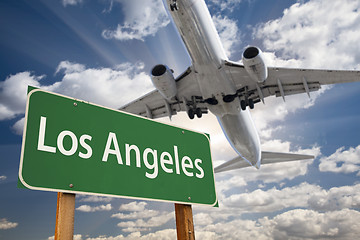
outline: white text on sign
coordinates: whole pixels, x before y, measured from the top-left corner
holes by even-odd
[[[134,144],[131,145],[126,143],[124,148],[125,150],[125,165],[131,166],[131,157],[134,155],[137,169],[142,167],[142,161],[147,169],[145,175],[147,178],[154,179],[158,176],[160,163],[161,168],[165,173],[172,174],[174,173],[178,175],[182,173],[189,177],[195,177],[200,179],[204,177],[204,171],[201,166],[202,160],[197,158],[193,161],[189,156],[183,156],[180,161],[178,146],[173,146],[173,150],[172,154],[165,151],[160,153],[157,149],[145,148],[142,154],[138,146]],[[40,121],[37,150],[52,153],[56,153],[57,149],[65,156],[72,156],[77,153],[79,144],[86,152],[79,151],[78,156],[84,159],[91,159],[93,152],[91,145],[92,136],[85,134],[81,135],[79,139],[71,130],[64,130],[57,135],[57,146],[49,146],[45,144],[46,130],[46,125],[47,117],[41,116]],[[103,154],[102,155],[102,162],[108,162],[109,156],[113,154],[116,158],[119,165],[123,165],[123,159],[118,142],[116,133],[109,132]],[[67,137],[71,139],[71,146],[68,150],[64,146],[64,139]]]

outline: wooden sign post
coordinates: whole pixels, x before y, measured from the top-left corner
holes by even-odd
[[[193,220],[192,209],[191,205],[179,204],[175,203],[176,226],[177,232],[177,239],[180,240],[195,240],[195,236]]]
[[[65,193],[58,192],[57,205],[56,221],[55,232],[55,240],[71,240],[73,239],[74,231],[74,224],[75,202],[75,194]]]

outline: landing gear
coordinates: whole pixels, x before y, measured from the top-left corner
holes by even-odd
[[[202,110],[199,108],[195,108],[197,109],[190,108],[192,109],[189,109],[187,113],[189,118],[192,119],[196,118],[195,117],[195,115],[199,118],[201,118],[203,113],[202,114]]]
[[[190,119],[194,119],[196,115],[196,117],[201,118],[204,113],[208,113],[207,109],[204,106],[203,108],[199,107],[198,108],[198,103],[204,103],[204,102],[202,98],[203,97],[195,96],[190,97],[192,98],[191,101],[188,101],[184,96],[183,101],[183,109],[184,107]],[[216,100],[215,97],[214,99]]]
[[[245,111],[247,106],[249,106],[250,109],[254,109],[254,103],[253,99],[249,99],[245,100],[241,100],[240,102],[241,108],[244,112]]]
[[[195,112],[197,117],[200,118],[202,117],[202,110],[200,108],[196,108]]]
[[[195,114],[193,109],[189,109],[187,113],[189,118],[192,120],[193,118],[194,120]]]
[[[254,103],[253,99],[249,99],[248,101],[248,105],[250,109],[254,109]]]
[[[171,4],[170,2],[170,9],[171,11],[178,10],[178,8],[176,0],[173,0]]]
[[[245,100],[241,100],[240,104],[241,106],[241,108],[244,112],[246,109],[246,107],[247,105]]]

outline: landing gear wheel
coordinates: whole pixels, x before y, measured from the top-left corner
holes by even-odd
[[[253,99],[249,99],[249,103],[248,104],[250,109],[254,109],[254,103]]]
[[[171,11],[178,10],[177,3],[175,2],[171,4],[170,5],[170,9]]]
[[[241,108],[244,112],[246,109],[246,104],[245,100],[241,100],[240,102]]]
[[[203,117],[202,116],[202,110],[200,108],[196,108],[195,112],[196,110],[196,116],[199,118]]]
[[[190,119],[194,119],[195,115],[194,110],[193,109],[189,109],[188,114],[188,115]]]

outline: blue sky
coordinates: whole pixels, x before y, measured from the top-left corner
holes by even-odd
[[[148,72],[155,64],[164,63],[174,69],[177,76],[191,63],[186,51],[160,0],[60,0],[46,1],[2,0],[0,4],[0,171],[0,239],[50,239],[54,235],[56,206],[56,193],[17,189],[17,179],[27,84],[106,106],[116,108],[153,89]],[[285,104],[281,98],[268,98],[265,105],[258,104],[252,112],[264,150],[316,154],[316,160],[264,166],[259,170],[250,168],[215,175],[220,209],[193,206],[196,235],[198,239],[299,239],[355,239],[360,233],[360,137],[360,107],[360,82],[326,87],[308,98],[306,94],[286,98]],[[242,52],[247,45],[256,45],[262,49],[269,66],[340,69],[360,69],[360,51],[358,47],[360,40],[360,3],[355,0],[313,1],[207,0],[208,5],[226,51],[232,60],[240,62]],[[75,239],[175,239],[174,206],[170,203],[84,196],[77,196],[75,219]],[[177,114],[170,123],[211,134],[213,162],[215,166],[235,156],[213,115],[209,114],[201,119],[189,120],[185,114]],[[168,123],[168,118],[159,120]]]

